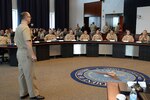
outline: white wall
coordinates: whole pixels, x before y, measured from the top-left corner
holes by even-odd
[[[70,0],[69,3],[69,26],[74,29],[77,23],[78,24],[80,25],[80,27],[83,25],[84,21],[84,3],[95,2],[100,0]]]
[[[147,30],[149,34],[150,32],[150,17],[149,19],[150,15],[150,12],[149,14],[150,8],[150,6],[146,7],[138,7],[137,10],[137,14],[136,27],[136,34],[141,34],[143,30]]]
[[[69,14],[69,26],[73,28],[77,25],[75,24],[79,24],[81,26],[83,25],[84,19],[83,20],[84,16],[84,3],[86,3],[99,1],[101,0],[71,0],[69,1],[70,3],[69,11],[70,9]],[[102,21],[101,25],[102,27],[105,23],[105,14],[112,14],[119,13],[123,13],[124,4],[124,0],[104,0],[106,1],[102,3],[102,16],[103,16],[101,20]]]
[[[73,28],[77,25],[75,24],[79,24],[81,26],[83,25],[84,19],[84,3],[95,2],[100,0],[70,0],[69,3],[70,3],[69,6],[69,26]],[[101,22],[102,20],[101,26],[104,26],[105,22],[105,14],[122,13],[123,13],[124,4],[124,0],[105,0],[105,2],[103,2],[102,7],[102,17]],[[54,1],[56,0],[50,0],[50,12],[51,12],[55,11],[54,6]],[[13,6],[12,4],[13,9],[16,9],[17,7],[17,0],[12,0]]]
[[[104,0],[104,2],[102,4],[102,16],[101,23],[102,21],[101,26],[102,26],[101,29],[105,24],[105,15],[108,14],[116,14],[120,13],[120,14],[124,13],[124,0]]]

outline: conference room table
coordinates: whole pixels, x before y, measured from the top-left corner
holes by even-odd
[[[148,43],[138,43],[120,42],[101,41],[63,41],[62,40],[58,41],[46,42],[42,41],[34,42],[33,44],[33,48],[36,54],[38,62],[39,61],[48,60],[52,57],[54,57],[58,56],[63,58],[72,57],[76,55],[81,55],[89,57],[90,57],[109,56],[117,58],[123,58],[127,57],[136,58],[140,60],[150,61],[150,44]],[[17,62],[16,55],[17,48],[16,45],[12,45],[14,44],[10,45],[0,46],[0,49],[8,49],[9,59],[9,65],[12,66],[17,66]]]

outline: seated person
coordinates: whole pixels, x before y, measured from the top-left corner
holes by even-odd
[[[87,30],[84,30],[84,34],[83,32],[82,35],[80,37],[80,41],[86,41],[90,40],[90,36],[88,34]]]
[[[41,39],[44,39],[45,33],[46,31],[44,29],[40,29],[38,33],[38,37]]]
[[[101,35],[101,34],[100,30],[97,30],[95,34],[94,36],[93,34],[92,40],[95,41],[102,41],[103,39]]]
[[[113,30],[109,30],[111,31],[107,34],[106,39],[109,41],[113,40],[111,41],[117,41],[117,36]]]
[[[65,36],[64,40],[67,41],[71,41],[75,40],[75,36],[73,30],[70,30],[68,34]]]
[[[123,36],[122,41],[125,42],[134,42],[134,39],[129,30],[126,30],[126,34],[127,35]]]
[[[144,42],[145,43],[149,41],[149,37],[147,33],[147,29],[146,31],[145,29],[139,37],[139,41]]]
[[[55,35],[58,40],[62,34],[61,33],[61,29],[58,28],[56,32],[54,32]]]
[[[10,43],[10,39],[6,36],[2,35],[0,37],[0,45],[6,45]]]
[[[31,28],[31,33],[33,42],[34,41],[36,41],[38,37],[38,32],[35,32],[37,31],[33,28]]]
[[[55,36],[53,31],[51,30],[49,30],[49,34],[47,34],[44,38],[45,41],[52,40],[56,40],[56,36]]]
[[[64,28],[63,32],[62,33],[64,38],[68,33],[68,32],[67,28]]]
[[[8,29],[7,30],[6,28],[5,33],[4,35],[8,37],[10,40],[10,33]]]

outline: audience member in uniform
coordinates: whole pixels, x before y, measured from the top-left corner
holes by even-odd
[[[9,29],[10,33],[10,39],[11,43],[14,43],[14,39],[15,33],[11,28]]]
[[[111,41],[117,41],[117,37],[116,33],[112,30],[109,30],[111,31],[107,34],[106,39],[109,41],[113,40]]]
[[[32,39],[33,41],[37,41],[38,39],[38,31],[35,30],[37,29],[32,29],[32,36],[33,34]]]
[[[139,37],[139,41],[144,42],[145,43],[149,41],[150,39],[147,33],[147,29],[146,31],[145,29]]]
[[[62,37],[61,31],[62,30],[58,28],[56,32],[55,33],[56,38],[59,39],[60,37],[61,35]]]
[[[52,30],[55,36],[57,35],[55,35],[57,31],[54,27]]]
[[[67,41],[74,41],[75,40],[75,36],[73,30],[70,30],[68,34],[65,36],[64,40]]]
[[[123,36],[122,41],[125,42],[134,42],[134,39],[130,32],[130,30],[126,30],[126,34],[127,35]]]
[[[94,22],[90,25],[91,35],[92,37],[96,32],[97,27]]]
[[[65,29],[61,32],[62,37],[64,38],[68,33],[68,32],[67,28],[63,28]]]
[[[107,22],[106,22],[102,29],[103,33],[106,34],[109,32],[110,28]]]
[[[0,30],[0,35],[4,35],[4,33],[5,35],[4,30]]]
[[[94,35],[93,34],[92,40],[95,41],[102,41],[103,39],[101,35],[100,29],[99,31],[98,29]]]
[[[8,29],[7,30],[6,28],[5,33],[4,35],[8,37],[10,40],[10,33]]]
[[[77,26],[75,28],[75,34],[77,38],[77,41],[78,39],[81,35],[82,34],[81,29],[78,23]]]
[[[118,23],[118,24],[115,28],[115,32],[116,34],[122,31],[122,29],[120,23]]]
[[[39,30],[38,35],[40,39],[44,39],[45,33],[46,31],[44,29],[40,29],[40,32]]]
[[[49,30],[49,34],[47,34],[44,38],[45,41],[52,40],[56,40],[56,36],[55,36],[53,31],[50,29]]]
[[[84,34],[83,32],[82,35],[80,37],[80,41],[86,41],[90,40],[90,36],[88,34],[87,30],[84,30]]]

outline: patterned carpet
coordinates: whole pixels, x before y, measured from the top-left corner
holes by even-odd
[[[143,73],[128,69],[123,68],[119,68],[106,66],[99,66],[95,67],[91,67],[81,68],[76,70],[71,73],[71,77],[75,80],[79,82],[93,86],[102,87],[106,87],[106,82],[124,82],[126,83],[128,81],[147,81],[145,82],[150,83],[150,79],[147,75],[143,74]]]
[[[57,58],[44,61],[39,61],[35,63],[35,70],[38,81],[38,86],[40,90],[40,95],[45,96],[46,100],[107,100],[107,89],[94,86],[86,85],[78,82],[74,80],[70,77],[71,72],[72,72],[77,69],[88,67],[97,66],[114,66],[121,68],[125,68],[135,70],[139,72],[141,72],[149,76],[150,78],[150,61],[145,61],[134,59],[127,58],[123,58],[103,57],[104,56],[98,57],[88,57],[78,56],[80,57],[62,58]],[[19,97],[19,93],[18,74],[18,68],[16,67],[12,67],[7,64],[3,64],[1,65],[0,66],[0,100],[20,100]],[[24,100],[29,100],[28,98]]]

